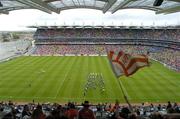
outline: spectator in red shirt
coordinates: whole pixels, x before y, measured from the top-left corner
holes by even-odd
[[[65,112],[65,116],[69,119],[77,119],[78,113],[79,112],[75,109],[75,105],[72,103],[70,103],[69,106],[70,109]]]
[[[83,107],[79,112],[79,119],[95,119],[95,116],[92,110],[90,109],[89,108],[89,102],[87,101],[85,101],[83,105]]]

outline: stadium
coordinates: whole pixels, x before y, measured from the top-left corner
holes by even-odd
[[[180,28],[179,24],[175,25],[153,26],[139,26],[133,25],[129,26],[123,25],[68,25],[65,24],[61,25],[27,25],[28,29],[36,29],[33,31],[16,31],[10,32],[4,31],[0,32],[0,118],[5,119],[70,119],[163,119],[180,119],[180,39]],[[154,11],[157,14],[164,14],[179,13],[180,9],[180,2],[177,0],[94,0],[91,1],[87,0],[29,0],[0,0],[0,15],[5,14],[11,14],[9,11],[25,9],[37,9],[49,14],[56,13],[60,14],[65,10],[80,8],[84,8],[102,10],[103,13],[109,12],[114,13],[122,9],[145,9]],[[128,62],[129,58],[124,61],[120,51],[123,51],[131,60],[136,56],[144,56],[148,58],[146,66],[138,66],[142,60],[137,60],[129,61],[127,72],[123,67]],[[115,58],[125,64],[118,65],[113,63],[113,59],[108,52],[115,52]]]

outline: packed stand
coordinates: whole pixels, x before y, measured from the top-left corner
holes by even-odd
[[[152,58],[161,62],[179,71],[180,71],[180,51],[171,49],[157,47],[151,46],[143,46],[125,45],[38,45],[38,46],[35,52],[33,53],[36,55],[107,55],[106,52],[106,50],[110,50],[119,51],[121,50],[127,53],[132,54],[148,54],[150,58]]]
[[[50,104],[51,103],[45,104],[37,104],[33,103],[25,104],[15,104],[10,101],[7,103],[1,102],[0,105],[0,118],[3,119],[179,119],[180,117],[180,106],[176,103],[171,104],[171,101],[166,104],[144,104],[144,103],[136,105],[130,106],[133,108],[129,108],[127,105],[123,104],[122,105],[117,101],[116,100],[115,104],[105,103],[94,105],[90,104],[88,101],[84,101],[81,106],[76,104],[78,103],[70,102],[64,105],[56,104],[58,103]]]
[[[87,44],[91,43],[98,44],[106,43],[127,44],[137,45],[137,44],[141,45],[152,46],[156,46],[174,49],[180,50],[180,34],[179,36],[180,29],[176,28],[171,28],[167,29],[159,28],[155,29],[151,28],[145,28],[127,29],[107,28],[59,28],[57,29],[37,29],[37,30],[34,35],[34,39],[36,40],[36,44],[59,44],[59,43],[63,44],[80,43]]]
[[[122,29],[104,28],[78,28],[80,29],[72,28],[62,28],[58,29],[38,29],[35,34],[34,37],[35,39],[41,41],[46,40],[52,40],[65,41],[65,42],[69,41],[73,41],[72,37],[73,38],[79,39],[79,41],[83,41],[86,39],[90,39],[88,40],[92,42],[99,41],[96,39],[101,38],[101,42],[106,42],[110,41],[111,42],[113,38],[120,39],[145,39],[154,40],[152,39],[159,40],[167,40],[180,41],[180,37],[179,32],[180,34],[180,29],[155,29],[151,28],[147,29],[146,28],[132,29]]]
[[[106,53],[103,46],[97,45],[39,45],[37,49],[34,54],[41,55],[67,55],[67,54],[72,55],[93,55],[104,54]]]

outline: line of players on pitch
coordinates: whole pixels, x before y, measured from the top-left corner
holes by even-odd
[[[84,87],[84,90],[83,95],[86,96],[86,94],[87,94],[89,90],[94,90],[99,89],[101,94],[103,94],[105,91],[105,84],[104,79],[102,73],[89,73],[87,77],[87,81]]]

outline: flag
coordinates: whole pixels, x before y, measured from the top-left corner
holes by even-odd
[[[114,73],[115,73],[116,77],[120,77],[122,75],[129,76],[133,74],[139,69],[143,67],[148,66],[149,62],[148,64],[148,57],[145,55],[133,55],[127,54],[122,51],[117,52],[111,51],[108,52],[108,57],[112,68]]]

